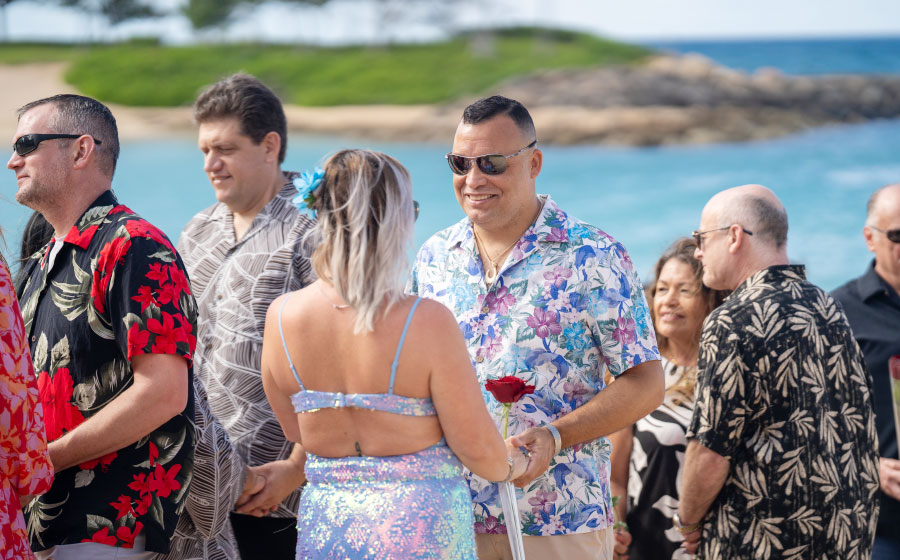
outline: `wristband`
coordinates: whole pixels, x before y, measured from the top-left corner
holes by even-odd
[[[562,446],[561,436],[559,430],[552,424],[548,423],[543,425],[550,433],[553,438],[555,446],[554,456],[560,453]]]
[[[514,462],[511,457],[507,456],[508,471],[506,476],[501,482],[505,483],[510,481],[512,477],[514,466]]]
[[[676,512],[673,517],[673,525],[676,530],[683,535],[699,530],[702,526],[702,521],[691,525],[684,525],[681,521],[679,514]]]

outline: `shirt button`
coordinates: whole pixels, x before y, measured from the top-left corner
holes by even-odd
[[[477,355],[475,358],[476,363],[481,363],[484,361],[484,357],[481,355]]]
[[[487,314],[489,311],[489,307],[486,305],[481,308],[481,313],[483,314]]]

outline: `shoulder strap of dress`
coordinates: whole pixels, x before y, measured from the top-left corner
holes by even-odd
[[[283,310],[285,305],[293,293],[287,293],[278,311],[278,322],[279,332],[283,346],[284,351],[287,358],[290,369],[299,385],[301,390],[305,392],[305,388],[296,370],[290,355],[285,339],[283,330],[282,317]]]
[[[411,307],[397,347],[391,370],[391,374],[388,394],[393,394],[395,378],[400,355],[411,320],[414,312],[421,300],[420,298],[417,298]]]

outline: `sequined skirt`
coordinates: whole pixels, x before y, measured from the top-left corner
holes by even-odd
[[[309,454],[306,465],[307,484],[302,495],[298,516],[297,558],[348,559],[476,559],[474,536],[473,506],[458,457],[445,445],[439,444],[413,454],[384,457],[356,457],[326,458]]]

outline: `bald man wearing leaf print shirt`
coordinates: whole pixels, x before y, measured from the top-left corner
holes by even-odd
[[[110,111],[96,100],[76,95],[60,95],[27,104],[20,109],[13,154],[6,166],[17,175],[17,201],[42,213],[55,230],[55,238],[24,265],[25,278],[19,294],[45,415],[50,456],[57,474],[51,490],[25,507],[30,545],[40,559],[101,559],[114,552],[117,558],[149,558],[155,552],[167,552],[179,512],[185,501],[193,467],[193,402],[191,361],[196,343],[196,306],[179,256],[165,235],[116,200],[110,189],[119,149],[116,122]]]

